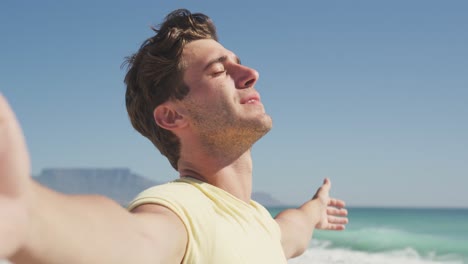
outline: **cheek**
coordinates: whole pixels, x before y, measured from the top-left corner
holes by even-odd
[[[226,103],[233,104],[238,101],[238,97],[237,90],[231,86],[226,82],[222,82],[212,91],[214,96],[218,98],[219,101],[222,101]]]
[[[219,80],[212,80],[212,82],[201,82],[197,83],[196,87],[188,93],[187,99],[198,105],[202,108],[212,109],[213,108],[225,107],[230,108],[239,101],[238,95],[236,93],[236,89],[231,88],[228,81],[220,78]]]

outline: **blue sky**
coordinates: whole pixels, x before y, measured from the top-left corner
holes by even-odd
[[[150,1],[16,1],[8,0],[0,2],[0,90],[9,100],[22,124],[32,158],[33,175],[37,175],[45,167],[128,167],[136,173],[161,181],[168,181],[178,176],[149,141],[133,130],[128,120],[124,104],[124,69],[119,68],[125,57],[136,51],[143,40],[151,36],[150,26],[159,24],[169,11],[182,7],[209,15],[216,22],[221,43],[236,53],[246,65],[256,68],[261,73],[257,87],[274,122],[274,129],[254,146],[254,190],[267,191],[286,203],[298,203],[312,196],[324,177],[331,177],[334,186],[332,194],[355,206],[419,206],[468,207],[468,36],[468,3],[464,1],[297,1],[273,3],[269,1]]]

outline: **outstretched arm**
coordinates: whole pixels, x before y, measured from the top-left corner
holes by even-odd
[[[342,208],[345,206],[344,201],[328,197],[331,186],[330,179],[325,179],[323,185],[317,191],[313,198],[298,208],[285,210],[278,214],[275,219],[280,227],[282,236],[282,244],[285,255],[288,259],[294,257],[301,255],[307,248],[313,233],[314,229],[337,230],[344,230],[345,226],[348,222],[347,214],[347,210]]]
[[[8,258],[18,264],[25,263],[31,264],[40,263],[52,264],[57,263],[179,263],[184,255],[186,243],[186,232],[182,222],[172,211],[161,206],[150,205],[137,208],[135,213],[130,213],[115,202],[102,196],[70,196],[55,192],[36,183],[30,178],[29,159],[21,130],[12,111],[4,98],[0,94],[0,255],[0,259]]]

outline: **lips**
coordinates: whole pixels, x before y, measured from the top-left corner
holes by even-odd
[[[253,94],[251,95],[246,97],[241,100],[241,104],[255,104],[260,102],[260,98],[259,94]]]

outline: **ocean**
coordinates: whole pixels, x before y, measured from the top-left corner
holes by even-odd
[[[336,264],[341,263],[358,264],[385,264],[389,263],[408,264],[424,264],[435,263],[468,264],[468,209],[442,209],[378,208],[348,208],[350,222],[345,231],[330,231],[316,230],[308,249],[302,256],[290,260],[287,264]],[[270,213],[274,216],[285,208],[269,208]]]

